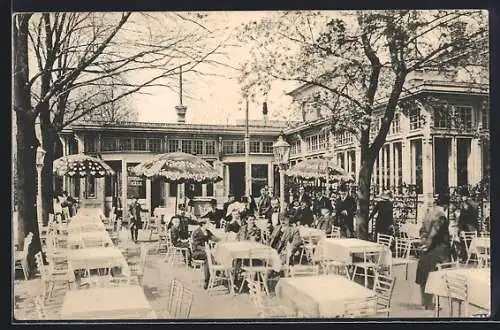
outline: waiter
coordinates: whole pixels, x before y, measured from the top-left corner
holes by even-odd
[[[340,189],[340,198],[338,198],[335,204],[336,209],[336,225],[341,227],[341,236],[349,238],[354,236],[354,232],[353,228],[354,226],[353,221],[356,210],[356,202],[352,196],[349,196],[348,190],[345,185],[341,185],[339,191]]]

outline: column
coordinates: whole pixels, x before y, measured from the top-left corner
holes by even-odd
[[[274,185],[274,168],[273,163],[272,161],[268,163],[268,177],[267,184],[269,188],[273,187]],[[274,191],[273,189],[272,191]]]
[[[229,166],[230,165],[226,164],[224,166],[224,174],[225,194],[224,194],[225,196],[229,195],[230,191],[230,177]]]
[[[84,148],[84,141],[83,137],[79,136],[81,135],[75,135],[77,142],[77,152],[79,153],[83,153],[85,151]]]
[[[455,137],[453,137],[449,140],[451,140],[450,144],[449,157],[449,186],[452,187],[456,187],[457,183],[457,142]]]
[[[149,211],[151,215],[152,210],[151,209],[151,179],[146,179],[146,207]]]
[[[479,183],[481,179],[482,170],[482,166],[481,139],[471,139],[471,145],[470,152],[468,160],[468,178],[469,184],[475,185]]]
[[[414,169],[414,167],[412,163],[412,153],[410,140],[406,139],[402,141],[401,146],[401,150],[402,158],[401,156],[402,164],[401,163],[402,171],[402,182],[407,184],[412,183],[412,177],[413,177],[412,173]]]
[[[128,178],[127,165],[125,159],[122,159],[122,207],[123,221],[128,221],[128,214],[127,195],[127,186]]]
[[[389,181],[391,186],[394,187],[396,186],[395,179],[396,175],[395,177],[394,157],[394,146],[393,142],[388,144],[389,148],[389,160],[388,158],[389,164]]]
[[[393,164],[394,176],[394,186],[397,187],[399,182],[399,171],[398,173],[399,165],[399,155],[401,151],[400,149],[396,148],[395,149],[393,144],[394,155],[393,153],[394,160]]]
[[[205,197],[207,196],[207,186],[206,184],[202,184],[202,196]]]
[[[96,152],[99,153],[101,152],[102,140],[102,136],[99,132],[97,139]]]
[[[422,190],[424,197],[424,205],[430,207],[433,200],[433,159],[432,155],[433,147],[432,138],[422,138],[422,167],[423,171],[422,176]]]

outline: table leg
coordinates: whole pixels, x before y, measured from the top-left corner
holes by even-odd
[[[439,296],[437,295],[435,295],[435,301],[436,299],[435,308],[435,314],[436,318],[439,318]]]

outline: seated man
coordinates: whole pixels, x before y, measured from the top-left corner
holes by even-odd
[[[207,221],[199,221],[200,227],[193,231],[191,239],[192,239],[192,248],[191,255],[192,259],[199,260],[207,260],[207,256],[205,248],[205,243],[208,243],[210,240],[216,242],[219,240],[207,229],[208,225]],[[207,289],[210,277],[209,269],[207,261],[204,264],[204,289]]]
[[[172,227],[170,228],[170,232],[172,243],[175,247],[184,248],[190,249],[189,248],[189,246],[188,239],[183,238],[181,237],[186,236],[180,232],[182,232],[182,228],[180,226],[180,218],[173,218],[172,221]],[[187,258],[189,266],[191,263],[191,257],[189,253],[188,253],[187,257],[183,252],[185,258]]]
[[[316,228],[322,230],[327,234],[330,234],[332,230],[332,227],[334,223],[334,219],[329,208],[323,205],[321,208],[321,216],[315,221],[314,226]]]
[[[302,239],[299,232],[298,228],[290,226],[290,217],[288,214],[284,214],[281,221],[281,224],[275,227],[269,241],[271,247],[277,250],[278,254],[282,256],[286,256],[286,250],[287,244],[290,244],[291,254],[291,259],[294,259],[293,256],[299,256],[300,250],[301,245],[302,247]],[[286,259],[281,261],[285,264]]]
[[[230,218],[230,222],[226,225],[225,232],[232,232],[237,234],[239,232],[242,225],[241,212],[237,209],[233,209],[231,212]]]
[[[260,229],[256,226],[255,221],[255,216],[251,215],[247,218],[246,224],[242,225],[240,229],[237,236],[237,240],[248,240],[260,242],[261,238],[261,233]]]
[[[216,226],[216,228],[220,228],[220,222],[224,215],[222,210],[217,208],[217,201],[216,199],[212,199],[210,204],[211,208],[208,212],[201,216],[201,218],[205,218],[209,219],[212,224]]]

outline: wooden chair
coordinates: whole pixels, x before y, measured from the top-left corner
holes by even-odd
[[[463,241],[467,255],[467,259],[465,263],[466,264],[468,264],[471,259],[472,256],[472,252],[470,248],[470,244],[474,238],[477,238],[477,231],[462,231],[461,233],[460,231],[460,236]]]
[[[165,318],[175,318],[178,309],[182,298],[182,292],[184,288],[183,284],[176,278],[171,280],[168,292],[168,297],[166,311],[161,315]]]
[[[130,275],[137,278],[141,286],[142,284],[142,280],[144,275],[148,252],[148,248],[145,244],[141,244],[140,249],[139,263],[135,264],[129,265],[130,269]]]
[[[189,248],[176,247],[174,246],[171,238],[171,234],[170,230],[168,230],[165,237],[166,247],[167,245],[167,251],[166,256],[167,260],[170,260],[171,265],[178,265],[184,263],[185,266],[188,267],[189,261],[188,263]]]
[[[176,319],[188,319],[190,315],[191,309],[193,303],[194,297],[193,291],[185,287],[183,287],[180,302],[176,311],[175,316]]]
[[[412,244],[411,239],[398,237],[396,240],[396,246],[395,253],[392,258],[392,263],[391,268],[389,274],[392,274],[392,269],[394,266],[405,265],[405,280],[409,279],[408,278],[408,266],[411,260],[410,255]]]
[[[290,266],[290,275],[291,277],[304,276],[318,276],[319,274],[319,265],[292,265],[294,266]]]
[[[377,313],[387,313],[388,318],[390,314],[391,302],[395,283],[396,279],[392,276],[388,276],[377,274],[375,280],[374,291],[376,292],[377,300]]]
[[[359,299],[355,299],[349,300],[344,303],[344,311],[343,318],[368,318],[377,316],[377,297],[370,297],[372,298]]]
[[[207,242],[205,245],[205,251],[206,251],[208,267],[210,275],[210,279],[208,284],[207,291],[211,294],[216,284],[223,282],[228,282],[229,292],[233,294],[233,281],[231,272],[231,268],[227,268],[226,266],[217,264],[215,262],[212,254],[211,249]]]
[[[341,238],[341,228],[337,226],[333,225],[332,228],[331,233],[326,235],[327,238]]]
[[[265,292],[269,295],[269,292],[267,284],[267,273],[269,270],[270,256],[268,250],[260,249],[254,249],[249,251],[249,266],[243,265],[241,268],[243,275],[244,279],[239,289],[239,293],[242,290],[244,283],[254,279],[255,276],[258,282],[264,287]],[[255,265],[255,260],[258,260],[263,264],[259,265],[260,264]]]
[[[389,248],[390,249],[392,245],[394,238],[393,236],[379,233],[377,233],[377,243],[380,244],[381,244]]]
[[[302,264],[303,257],[305,256],[307,260],[307,263],[312,263],[315,247],[314,243],[312,243],[312,238],[310,237],[303,237],[302,240],[302,246],[301,253],[299,259],[299,264]]]
[[[351,280],[354,280],[357,274],[357,269],[362,269],[364,278],[364,286],[367,287],[368,285],[368,277],[375,278],[375,275],[369,275],[368,272],[370,269],[374,274],[380,270],[381,266],[380,262],[381,262],[382,251],[363,251],[363,261],[359,262],[353,262],[353,271],[352,275]]]
[[[261,229],[261,243],[265,245],[269,245],[269,240],[270,234],[268,229]]]
[[[195,269],[200,269],[201,275],[202,273],[201,277],[203,280],[203,271],[204,265],[206,261],[202,259],[191,259],[191,264],[194,270]],[[189,239],[189,247],[190,251],[193,251],[192,243],[192,239]],[[195,280],[196,282],[198,281],[196,280]]]
[[[478,246],[480,247],[476,247],[476,252],[478,261],[477,266],[479,268],[483,268],[490,267],[491,265],[491,251],[490,247],[486,247]]]
[[[23,250],[21,251],[15,251],[15,270],[22,270],[25,280],[28,280],[29,274],[29,268],[27,259],[28,255],[29,247],[31,245],[33,237],[33,233],[29,232],[26,236],[23,243]]]
[[[270,301],[269,297],[263,295],[260,284],[257,281],[251,280],[248,283],[249,292],[249,296],[252,303],[255,306],[259,313],[259,316],[263,318],[289,318],[295,316],[292,310],[280,304],[275,301]]]
[[[468,281],[466,277],[462,275],[458,274],[445,274],[444,278],[446,286],[450,312],[450,317],[454,316],[453,306],[453,302],[456,301],[459,303],[458,317],[463,316],[469,316],[468,307],[469,309],[468,294]],[[464,306],[463,314],[462,311],[462,306]]]
[[[44,264],[41,250],[35,254],[35,261],[42,280],[43,286],[43,297],[51,297],[57,283],[63,286],[67,286],[70,290],[71,286],[71,274],[69,270],[59,272],[52,269]]]

